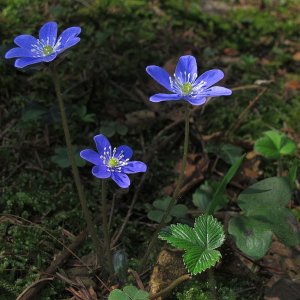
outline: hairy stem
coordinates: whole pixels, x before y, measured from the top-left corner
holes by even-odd
[[[98,261],[101,266],[102,261],[101,252],[101,245],[99,240],[97,234],[94,224],[92,220],[91,214],[88,208],[86,197],[82,186],[77,166],[74,158],[70,134],[66,116],[65,111],[64,103],[61,91],[60,81],[57,73],[56,72],[55,68],[52,68],[52,79],[54,84],[56,95],[58,101],[61,117],[62,123],[67,149],[68,158],[70,162],[73,176],[77,190],[81,205],[84,217],[87,224],[88,231],[91,236],[95,249]]]
[[[114,272],[113,264],[112,259],[112,255],[110,245],[110,234],[108,225],[107,212],[107,195],[106,182],[103,178],[102,183],[101,197],[102,199],[102,223],[104,240],[104,244],[107,258],[108,262],[108,269],[111,276]]]
[[[154,247],[157,241],[159,233],[166,223],[165,223],[172,209],[177,202],[183,182],[185,169],[186,169],[188,149],[189,137],[189,118],[190,112],[188,103],[186,103],[185,112],[185,123],[184,144],[183,155],[181,169],[175,190],[173,194],[172,199],[169,204],[163,216],[154,233],[146,251],[141,261],[140,265],[140,269],[141,271],[144,267],[150,254]]]

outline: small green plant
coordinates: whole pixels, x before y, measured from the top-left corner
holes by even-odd
[[[113,290],[110,294],[108,298],[108,300],[148,300],[149,298],[149,293],[143,290],[140,290],[135,287],[135,286],[130,285],[123,287],[123,290],[117,289]]]
[[[111,137],[115,135],[116,134],[118,134],[122,136],[127,134],[128,130],[128,127],[125,125],[118,122],[112,121],[110,122],[105,122],[101,125],[100,129],[100,133],[101,132],[108,137]]]
[[[147,216],[149,219],[158,223],[161,222],[162,218],[166,211],[172,200],[172,198],[170,197],[166,197],[161,199],[156,200],[153,202],[153,206],[149,212],[148,212]],[[169,223],[172,219],[172,217],[174,217],[178,219],[181,219],[185,217],[187,213],[188,209],[185,205],[181,204],[176,204],[171,210],[169,216],[166,218],[165,223]]]
[[[80,106],[75,106],[74,111],[77,117],[79,117],[80,120],[85,123],[94,123],[96,118],[96,115],[93,113],[88,113],[87,111],[87,107],[84,105]]]
[[[264,137],[261,138],[257,140],[254,147],[256,151],[268,159],[279,159],[283,156],[288,155],[293,155],[295,152],[297,148],[295,142],[290,139],[284,134],[281,133],[277,131],[268,131],[264,133]]]
[[[213,217],[210,215],[203,215],[195,219],[194,228],[184,224],[171,225],[168,231],[166,231],[160,234],[160,239],[165,240],[173,246],[180,249],[184,250],[183,260],[189,272],[193,275],[200,273],[213,266],[221,259],[221,253],[215,249],[219,247],[223,244],[225,237],[222,225]]]

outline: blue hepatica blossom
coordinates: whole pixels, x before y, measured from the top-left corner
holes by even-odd
[[[94,137],[94,140],[96,144],[97,152],[93,150],[89,149],[84,150],[80,152],[80,156],[84,159],[96,165],[92,169],[92,173],[95,177],[104,179],[111,177],[121,188],[125,188],[129,187],[130,183],[130,178],[125,174],[129,174],[141,172],[146,172],[147,168],[146,164],[142,162],[138,161],[129,161],[133,154],[133,152],[131,148],[125,145],[120,146],[116,148],[112,148],[110,143],[104,135],[101,134]]]
[[[39,39],[36,38],[31,35],[25,34],[17,36],[14,40],[15,44],[20,47],[13,48],[6,53],[5,56],[6,59],[17,58],[15,62],[15,67],[22,68],[34,64],[44,62],[49,62],[55,59],[62,52],[78,43],[81,39],[77,36],[81,33],[81,27],[71,27],[63,31],[59,37],[57,37],[57,22],[48,22],[42,26],[39,32]]]
[[[147,73],[155,80],[164,87],[171,92],[171,94],[159,93],[161,94],[156,94],[150,97],[150,101],[155,102],[174,100],[180,100],[182,99],[187,101],[193,105],[203,105],[206,101],[206,97],[225,96],[233,94],[231,90],[223,87],[213,85],[219,81],[224,77],[224,73],[220,70],[214,69],[207,71],[198,77],[196,60],[193,56],[188,55],[180,57],[176,67],[174,77],[170,76],[164,69],[158,66],[148,66],[146,69]]]

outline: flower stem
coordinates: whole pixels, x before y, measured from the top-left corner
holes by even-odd
[[[186,169],[188,149],[189,137],[189,118],[190,114],[189,105],[190,104],[186,103],[185,110],[185,123],[184,144],[183,155],[181,169],[175,190],[172,196],[172,199],[169,204],[163,216],[154,233],[146,251],[141,261],[140,265],[140,269],[141,271],[144,267],[151,252],[157,241],[159,233],[164,226],[168,217],[169,216],[172,209],[177,202],[183,182],[185,169]]]
[[[55,67],[51,68],[52,75],[52,79],[54,84],[56,95],[58,101],[61,117],[62,123],[67,149],[68,158],[70,162],[74,180],[76,185],[77,191],[80,201],[84,217],[87,224],[88,231],[91,236],[96,252],[98,262],[101,266],[102,259],[101,254],[101,245],[99,240],[97,234],[94,224],[92,220],[91,214],[88,208],[86,197],[82,186],[77,166],[73,155],[71,139],[65,111],[64,103],[61,91],[60,81],[55,69]]]
[[[108,224],[107,215],[107,196],[106,181],[102,179],[102,188],[101,192],[102,202],[102,223],[104,240],[104,244],[108,261],[108,269],[111,276],[114,272],[114,269],[112,259],[112,255],[110,245],[110,236]]]

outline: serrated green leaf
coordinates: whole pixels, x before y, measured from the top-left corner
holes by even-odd
[[[183,257],[184,263],[191,274],[195,275],[200,273],[213,266],[219,261],[221,257],[221,253],[219,251],[210,249],[210,250],[206,249],[201,251],[198,246],[193,246],[185,253]]]
[[[230,218],[228,230],[230,234],[234,237],[235,242],[238,248],[244,253],[250,257],[254,259],[260,259],[265,255],[269,248],[272,241],[272,231],[263,223],[259,221],[254,218],[248,217],[240,217]]]
[[[275,131],[268,131],[264,133],[264,137],[261,138],[257,140],[254,147],[257,152],[269,159],[279,159],[281,156],[286,155],[291,155],[295,153],[297,147],[295,143],[285,135],[279,132]]]
[[[213,249],[217,248],[221,246],[224,240],[224,232],[222,227],[218,221],[214,218],[210,216],[206,217],[208,218],[198,217],[196,220],[194,226],[195,231],[197,235],[199,241],[203,241],[205,243],[204,244],[200,246],[204,247],[202,248]]]
[[[184,262],[190,273],[195,274],[201,273],[218,262],[221,256],[220,252],[214,249],[217,247],[221,246],[225,237],[222,225],[214,218],[210,215],[202,215],[195,220],[194,228],[184,224],[171,225],[168,232],[162,233],[160,236],[161,239],[165,240],[173,246],[186,251],[183,257]]]
[[[166,237],[167,236],[160,236],[160,237],[168,242],[173,246],[178,248],[186,250],[190,247],[197,245],[199,246],[196,234],[193,228],[185,224],[182,224],[178,223],[180,224],[170,226],[171,231],[171,235]]]

